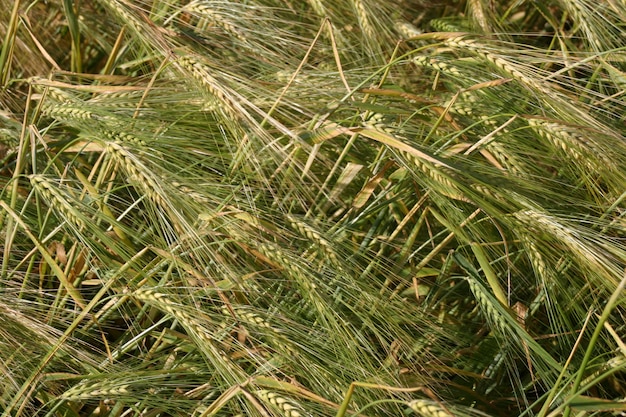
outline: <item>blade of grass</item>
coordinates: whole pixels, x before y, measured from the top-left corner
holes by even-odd
[[[63,0],[63,5],[67,20],[72,42],[71,57],[71,70],[74,72],[81,73],[83,72],[80,32],[78,18],[73,0]]]
[[[18,24],[19,10],[20,0],[14,0],[11,15],[0,54],[0,87],[6,87],[7,84],[10,77],[11,67],[11,62],[15,43]]]

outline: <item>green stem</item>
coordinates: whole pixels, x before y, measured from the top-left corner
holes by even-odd
[[[71,69],[75,72],[82,73],[82,60],[80,48],[80,33],[78,19],[72,0],[64,0],[63,4],[68,23],[68,25],[72,42],[71,61]]]
[[[0,86],[5,87],[9,78],[10,70],[10,62],[13,52],[15,36],[17,29],[19,5],[19,0],[15,0],[13,6],[12,12],[0,55]]]

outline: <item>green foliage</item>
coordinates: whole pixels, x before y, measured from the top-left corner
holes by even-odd
[[[3,416],[418,416],[609,415],[624,410],[625,384],[626,145],[624,123],[626,7],[620,1],[592,2],[588,0],[425,2],[415,0],[191,1],[66,0],[57,2],[12,2],[0,10],[0,106],[0,243],[0,411]]]

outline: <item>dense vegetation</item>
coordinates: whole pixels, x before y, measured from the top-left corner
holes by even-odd
[[[626,4],[619,0],[486,1],[354,0],[80,0],[33,1],[3,0],[0,10],[0,107],[0,238],[2,253],[0,284],[0,411],[3,416],[400,416],[573,416],[616,415],[626,408],[626,277]]]

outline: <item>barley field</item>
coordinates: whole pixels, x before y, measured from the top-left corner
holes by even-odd
[[[175,416],[344,417],[407,416],[440,417],[581,417],[626,415],[626,3],[622,0],[190,0],[0,0],[0,415],[4,417],[164,417]]]

